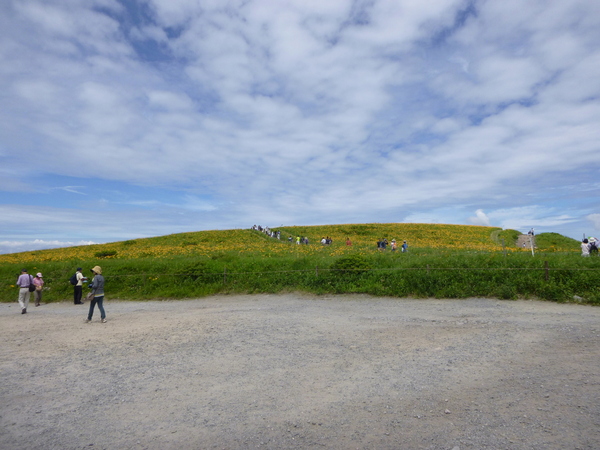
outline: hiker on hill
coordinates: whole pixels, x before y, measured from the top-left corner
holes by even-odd
[[[590,256],[594,253],[597,255],[599,255],[600,246],[600,242],[597,238],[593,237],[589,237],[589,248]]]
[[[401,245],[402,250],[400,251],[404,252],[407,252],[408,250],[408,245],[406,240],[404,240],[402,246]]]

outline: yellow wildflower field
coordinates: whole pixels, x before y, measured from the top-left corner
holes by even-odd
[[[372,252],[376,247],[376,242],[384,238],[391,242],[395,238],[399,249],[405,239],[410,248],[451,249],[482,251],[499,251],[504,248],[493,236],[501,229],[494,227],[455,225],[387,223],[389,224],[359,224],[281,227],[274,229],[281,231],[281,240],[270,237],[261,232],[249,229],[243,229],[200,231],[86,246],[82,246],[0,255],[0,263],[56,262],[78,260],[88,260],[100,257],[105,258],[131,259],[146,258],[168,258],[176,256],[200,256],[213,257],[220,254],[233,252],[239,255],[270,257],[277,257],[293,254],[298,256],[319,254],[323,256],[335,256],[353,253]],[[309,238],[309,245],[296,245],[296,236]],[[319,241],[324,237],[329,237],[333,244],[324,246]],[[347,238],[352,242],[351,246],[346,245]]]

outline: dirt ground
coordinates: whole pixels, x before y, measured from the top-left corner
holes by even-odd
[[[32,307],[22,316],[17,303],[0,304],[0,449],[321,449],[600,449],[600,307],[532,301],[503,301],[491,299],[439,300],[376,298],[365,296],[315,296],[289,295],[219,296],[187,301],[105,302],[108,322],[102,325],[97,311],[91,324],[84,324],[87,306],[59,303]]]

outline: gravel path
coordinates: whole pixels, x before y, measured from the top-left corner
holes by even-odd
[[[86,307],[65,303],[43,305],[22,316],[16,303],[0,305],[0,374],[0,448],[5,449],[290,449],[600,449],[600,307],[532,301],[502,301],[490,299],[442,300],[393,299],[364,296],[315,296],[288,295],[220,296],[188,301],[106,302],[108,323],[100,324],[97,310],[92,324],[83,324]]]

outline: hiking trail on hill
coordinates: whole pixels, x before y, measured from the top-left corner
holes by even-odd
[[[535,237],[528,234],[520,234],[517,239],[516,246],[519,248],[531,248],[532,244],[533,241],[533,247],[536,248]]]

